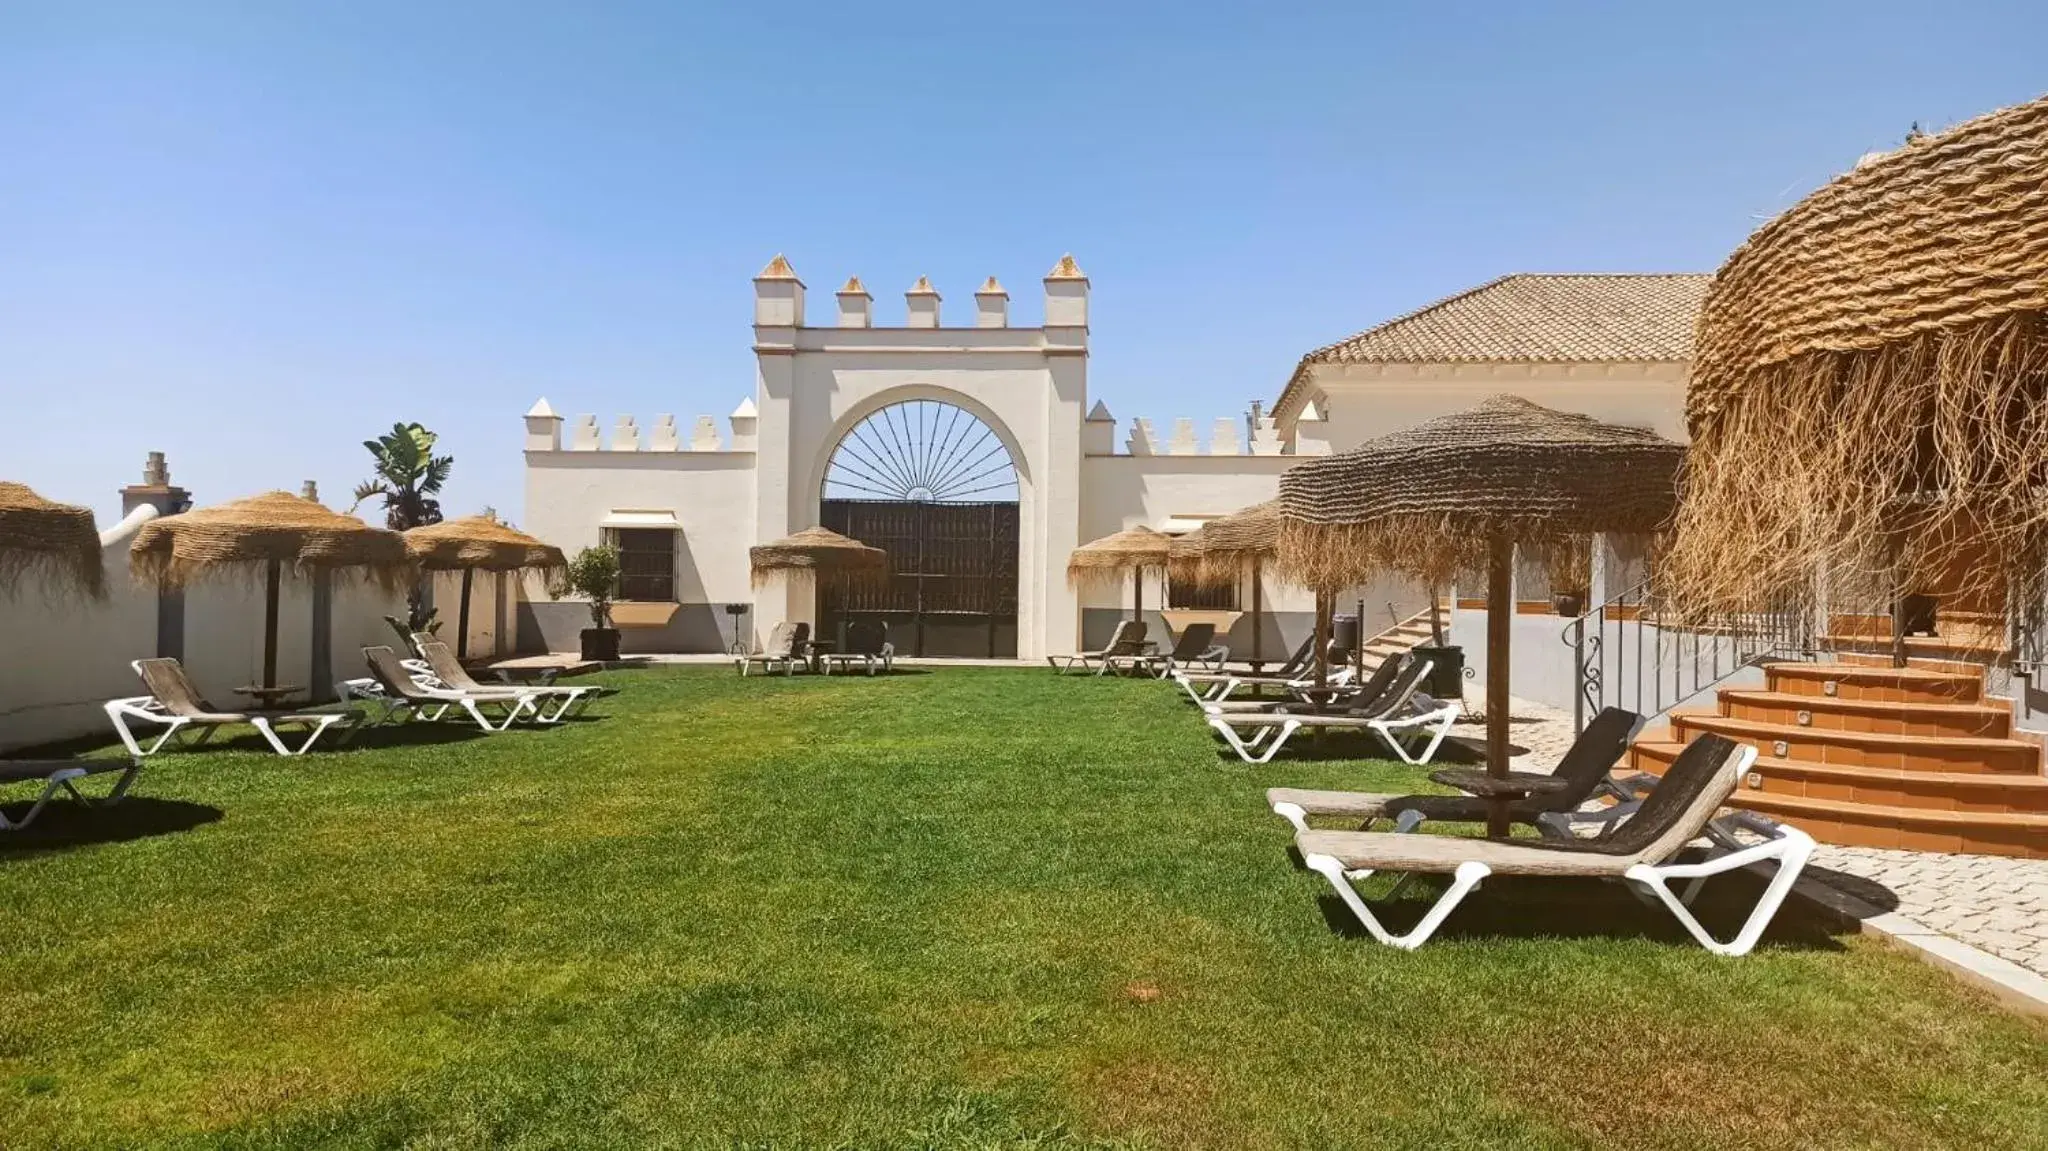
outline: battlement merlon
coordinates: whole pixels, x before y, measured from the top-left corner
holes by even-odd
[[[524,415],[526,453],[559,452],[728,453],[754,453],[757,443],[758,416],[751,398],[746,399],[729,415],[730,439],[721,437],[717,421],[709,414],[696,416],[686,440],[674,414],[659,414],[651,427],[643,429],[634,415],[617,415],[608,441],[602,434],[596,414],[578,413],[564,438],[564,420],[543,397]]]
[[[1291,442],[1282,438],[1276,420],[1255,401],[1241,417],[1222,417],[1211,420],[1207,439],[1198,438],[1196,420],[1190,417],[1175,417],[1169,434],[1162,436],[1153,420],[1143,417],[1133,420],[1118,450],[1118,421],[1100,399],[1094,403],[1083,422],[1082,445],[1084,456],[1135,456],[1216,457],[1322,455],[1331,451],[1325,428],[1326,415],[1311,406],[1298,418],[1295,436]]]

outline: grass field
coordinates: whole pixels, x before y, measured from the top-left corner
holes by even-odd
[[[756,678],[695,669],[614,673],[623,690],[581,723],[496,736],[423,726],[342,752],[279,760],[249,742],[154,760],[131,803],[105,812],[63,811],[0,846],[0,1144],[12,1147],[1633,1146],[2048,1146],[2048,1026],[2000,1012],[1943,974],[1789,907],[1764,946],[1747,959],[1717,959],[1610,884],[1487,882],[1424,950],[1401,954],[1353,933],[1259,798],[1267,785],[1413,787],[1421,773],[1382,762],[1330,758],[1250,769],[1221,759],[1185,699],[1164,684],[962,669],[890,677]]]

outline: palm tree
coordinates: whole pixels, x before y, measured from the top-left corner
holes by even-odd
[[[401,532],[443,520],[437,496],[452,470],[453,456],[434,456],[436,435],[418,423],[395,423],[390,433],[363,442],[373,458],[375,475],[356,487],[351,512],[367,498],[383,498],[388,529]],[[429,627],[432,613],[425,605],[422,588],[418,584],[408,593],[408,631]]]

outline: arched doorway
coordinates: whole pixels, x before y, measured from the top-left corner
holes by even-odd
[[[1019,520],[1017,470],[1003,441],[980,419],[960,406],[934,399],[912,399],[883,406],[852,427],[835,447],[826,469],[819,518],[823,526],[889,551],[894,575],[885,587],[820,588],[818,625],[823,636],[834,637],[853,620],[884,622],[900,655],[1008,658],[1016,654]]]

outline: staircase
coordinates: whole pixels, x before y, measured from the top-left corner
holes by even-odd
[[[1364,664],[1369,670],[1390,656],[1405,655],[1416,647],[1429,643],[1432,637],[1429,612],[1424,610],[1377,634],[1366,641],[1364,648]]]
[[[2010,702],[1985,696],[1982,664],[1963,659],[1952,641],[1908,641],[1940,647],[1930,658],[1899,669],[1877,656],[1848,654],[1831,663],[1766,662],[1764,687],[1721,687],[1714,707],[1670,711],[1666,730],[1645,734],[1629,752],[1633,768],[1659,774],[1698,732],[1714,732],[1758,747],[1763,754],[1730,803],[1798,827],[1822,842],[1855,846],[2048,858],[2048,783],[2041,744],[2013,730]]]

